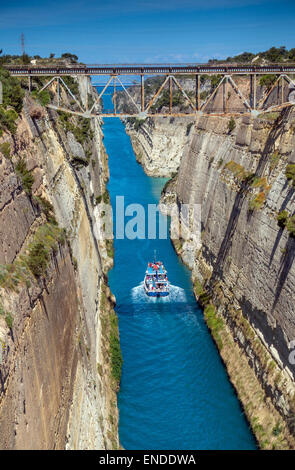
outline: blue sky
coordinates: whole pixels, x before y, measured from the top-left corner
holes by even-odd
[[[288,48],[295,47],[295,0],[126,0],[84,1],[80,0],[40,1],[0,1],[0,47],[4,53],[17,54],[21,53],[20,36],[23,31],[25,38],[25,49],[28,54],[46,56],[53,52],[58,56],[64,52],[72,52],[78,55],[80,60],[86,63],[138,62],[204,62],[211,58],[221,58],[247,51],[255,52],[267,49],[273,45],[277,47],[284,45]]]

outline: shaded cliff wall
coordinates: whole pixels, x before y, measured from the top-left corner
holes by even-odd
[[[174,242],[177,250],[191,269],[196,294],[205,308],[205,318],[218,346],[256,436],[263,448],[293,448],[295,401],[294,366],[290,362],[290,342],[295,339],[294,306],[295,273],[294,256],[295,240],[286,229],[278,225],[277,214],[286,209],[290,216],[294,214],[295,191],[286,178],[286,165],[294,161],[294,110],[286,110],[279,114],[266,114],[254,119],[247,116],[236,121],[236,128],[231,133],[228,128],[228,118],[199,116],[194,130],[191,144],[184,152],[177,177],[167,190],[167,196],[176,198],[177,203],[201,204],[201,243],[196,244],[193,238]],[[216,327],[218,317],[223,319],[223,327]]]
[[[102,142],[102,135],[99,121],[92,121],[82,142],[74,133],[82,124],[75,118],[71,117],[69,128],[56,112],[43,109],[38,118],[32,117],[35,104],[27,95],[14,137],[5,132],[0,140],[10,144],[10,155],[0,153],[0,264],[7,266],[26,258],[38,229],[49,222],[39,200],[51,202],[59,227],[65,228],[66,236],[58,240],[55,248],[50,251],[49,262],[44,276],[25,275],[14,288],[0,287],[1,300],[0,337],[3,348],[3,356],[0,368],[1,387],[0,392],[0,448],[81,449],[118,448],[116,392],[117,383],[112,374],[111,367],[109,338],[111,329],[110,320],[114,300],[107,286],[106,272],[112,264],[105,241],[99,241],[98,209],[95,202],[104,192],[108,174],[107,159]],[[16,169],[21,159],[34,178],[31,194],[26,193],[22,179]],[[81,80],[79,85],[81,97],[85,91],[86,82]]]
[[[180,129],[187,125],[180,120],[161,119],[157,130],[157,119],[154,125],[148,124],[127,126],[138,158],[148,173],[157,176],[165,173],[165,161],[160,159],[160,152],[153,150],[161,132],[165,135],[161,138],[164,143],[171,135],[172,159],[179,171],[165,187],[161,202],[168,204],[201,204],[201,237],[192,236],[186,240],[172,240],[176,250],[192,271],[192,276],[196,296],[204,307],[204,317],[215,341],[233,384],[244,407],[245,413],[261,447],[279,449],[294,448],[295,399],[294,366],[290,362],[290,341],[295,340],[294,319],[294,239],[287,230],[278,225],[277,216],[283,210],[287,210],[289,217],[294,214],[295,202],[294,190],[286,178],[286,165],[295,161],[294,110],[290,109],[280,113],[266,113],[254,118],[250,116],[235,118],[235,129],[229,131],[229,118],[198,116],[187,137],[183,139]],[[180,220],[183,227],[186,221]]]

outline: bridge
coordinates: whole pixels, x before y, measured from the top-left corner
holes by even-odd
[[[87,117],[135,117],[194,116],[198,114],[217,115],[231,115],[247,113],[254,114],[273,111],[295,104],[295,81],[289,76],[295,74],[295,64],[279,64],[259,65],[251,64],[245,65],[224,63],[226,64],[101,64],[87,65],[79,64],[46,66],[30,65],[6,65],[12,76],[23,77],[28,77],[30,91],[34,77],[48,77],[48,82],[38,91],[40,92],[52,86],[56,86],[57,96],[57,102],[47,106],[54,109]],[[107,81],[100,87],[97,102],[88,107],[88,99],[83,106],[62,78],[67,76],[82,77],[96,76],[106,77]],[[145,79],[153,76],[159,76],[163,77],[158,89],[146,99]],[[107,113],[99,104],[102,96],[112,88],[114,109]],[[118,87],[126,95],[130,105],[128,112],[121,112],[117,110]],[[256,80],[263,75],[275,75],[275,79],[269,88],[263,94]],[[201,83],[205,76],[219,75],[216,85],[204,93],[201,89]],[[161,94],[165,89],[170,91],[167,105],[164,111],[155,111],[155,106]],[[75,110],[61,106],[61,87],[70,95],[74,103]],[[122,77],[139,77],[139,82],[134,85],[139,91],[137,98],[132,93]],[[175,92],[182,95],[185,106],[184,110],[175,109],[174,100]],[[189,80],[194,82],[193,91],[187,92],[185,84]]]

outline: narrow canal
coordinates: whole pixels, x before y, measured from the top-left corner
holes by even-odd
[[[169,239],[148,239],[146,232],[146,239],[114,239],[115,264],[109,275],[110,288],[117,298],[116,311],[118,315],[123,364],[121,386],[118,398],[120,420],[119,424],[120,442],[125,449],[163,450],[224,449],[255,449],[256,445],[215,346],[204,322],[202,311],[194,299],[189,271],[178,258]],[[104,142],[109,159],[110,177],[108,188],[115,214],[116,196],[124,196],[125,209],[131,203],[141,204],[147,211],[147,204],[157,204],[165,179],[148,177],[136,161],[130,141],[119,119],[106,118],[103,126]],[[150,299],[144,294],[142,283],[148,260],[152,260],[155,248],[159,259],[163,261],[172,287],[170,298]],[[105,95],[104,102],[105,108],[111,109],[111,97]],[[126,222],[132,218],[126,216]]]

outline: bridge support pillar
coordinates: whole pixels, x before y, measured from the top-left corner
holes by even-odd
[[[144,112],[145,111],[144,96],[144,74],[141,74],[141,112]]]
[[[196,76],[196,107],[197,111],[200,111],[200,76],[198,73]]]
[[[171,76],[169,78],[169,113],[172,114],[173,97],[173,88],[172,90],[173,80]]]

